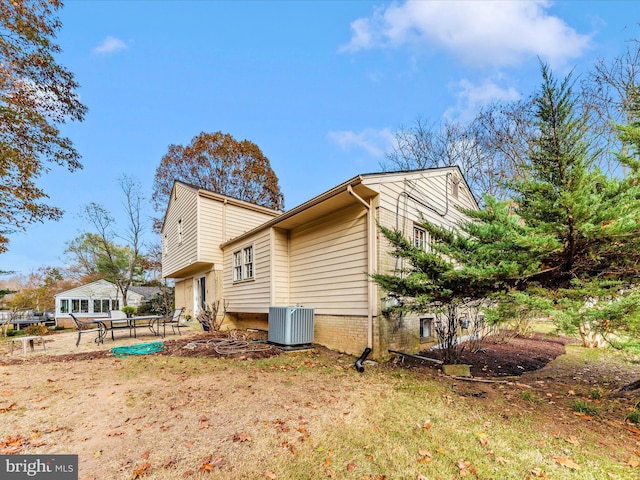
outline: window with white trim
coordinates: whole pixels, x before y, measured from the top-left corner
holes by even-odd
[[[414,226],[413,233],[413,243],[415,247],[420,248],[426,251],[428,250],[429,242],[429,236],[428,232],[424,229],[418,226]]]
[[[89,313],[89,300],[87,299],[71,299],[71,313]]]
[[[107,313],[111,310],[119,310],[119,300],[101,299],[93,299],[93,313]]]
[[[238,250],[233,253],[233,281],[241,281],[251,279],[254,277],[254,258],[253,245]]]

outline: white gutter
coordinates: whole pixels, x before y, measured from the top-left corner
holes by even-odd
[[[367,211],[367,223],[368,233],[367,237],[368,251],[368,273],[370,274],[376,271],[376,250],[375,246],[376,230],[373,205],[373,196],[367,202],[354,192],[351,185],[347,185],[347,192],[360,202],[364,206]],[[368,325],[367,344],[368,348],[373,349],[373,323],[374,309],[376,305],[376,291],[374,283],[369,280],[368,283]]]

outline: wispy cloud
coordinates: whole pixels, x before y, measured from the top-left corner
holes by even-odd
[[[128,47],[127,43],[120,39],[111,36],[107,36],[102,42],[93,49],[93,53],[103,54],[114,53],[122,50],[126,50]]]
[[[390,129],[374,130],[376,129],[366,129],[360,132],[346,131],[333,131],[328,134],[329,138],[343,150],[347,151],[354,148],[363,150],[373,157],[379,158],[385,155],[395,143],[395,137]]]
[[[481,66],[507,66],[516,65],[537,56],[554,67],[564,66],[569,60],[579,57],[590,46],[591,36],[579,33],[560,18],[549,14],[551,2],[544,0],[518,1],[461,1],[408,1],[404,3],[394,3],[385,8],[377,8],[371,17],[358,19],[351,23],[352,37],[349,43],[341,47],[341,51],[355,52],[364,49],[422,44],[446,50],[465,63]]]
[[[454,93],[457,98],[457,102],[455,106],[450,108],[445,112],[444,116],[449,119],[463,121],[471,120],[481,108],[497,101],[515,101],[521,99],[521,94],[513,87],[500,85],[497,80],[487,79],[475,84],[465,78],[456,84],[453,89]]]

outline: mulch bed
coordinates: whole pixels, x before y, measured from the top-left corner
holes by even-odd
[[[480,349],[476,351],[472,351],[469,345],[462,344],[458,363],[470,365],[471,374],[475,377],[486,377],[519,376],[526,372],[535,371],[543,367],[552,360],[565,353],[565,345],[576,341],[566,337],[547,336],[537,334],[531,337],[517,337],[505,340],[489,336],[483,339]],[[421,356],[438,359],[442,359],[442,352],[437,350],[427,350],[420,353]],[[437,364],[423,362],[421,365],[431,368],[441,369]],[[415,367],[421,362],[412,359],[411,366]]]

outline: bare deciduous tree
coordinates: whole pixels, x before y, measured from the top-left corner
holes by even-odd
[[[115,283],[122,296],[123,305],[127,306],[127,292],[131,286],[143,277],[143,249],[142,235],[144,231],[144,225],[142,215],[144,198],[140,192],[140,187],[137,181],[127,176],[122,176],[119,182],[125,197],[124,208],[129,221],[124,235],[118,235],[115,229],[115,220],[106,209],[95,203],[90,203],[83,208],[83,216],[95,229],[94,235],[100,248],[99,264],[97,270],[106,273],[109,279]],[[126,245],[122,248],[117,244],[118,239],[125,241]]]

